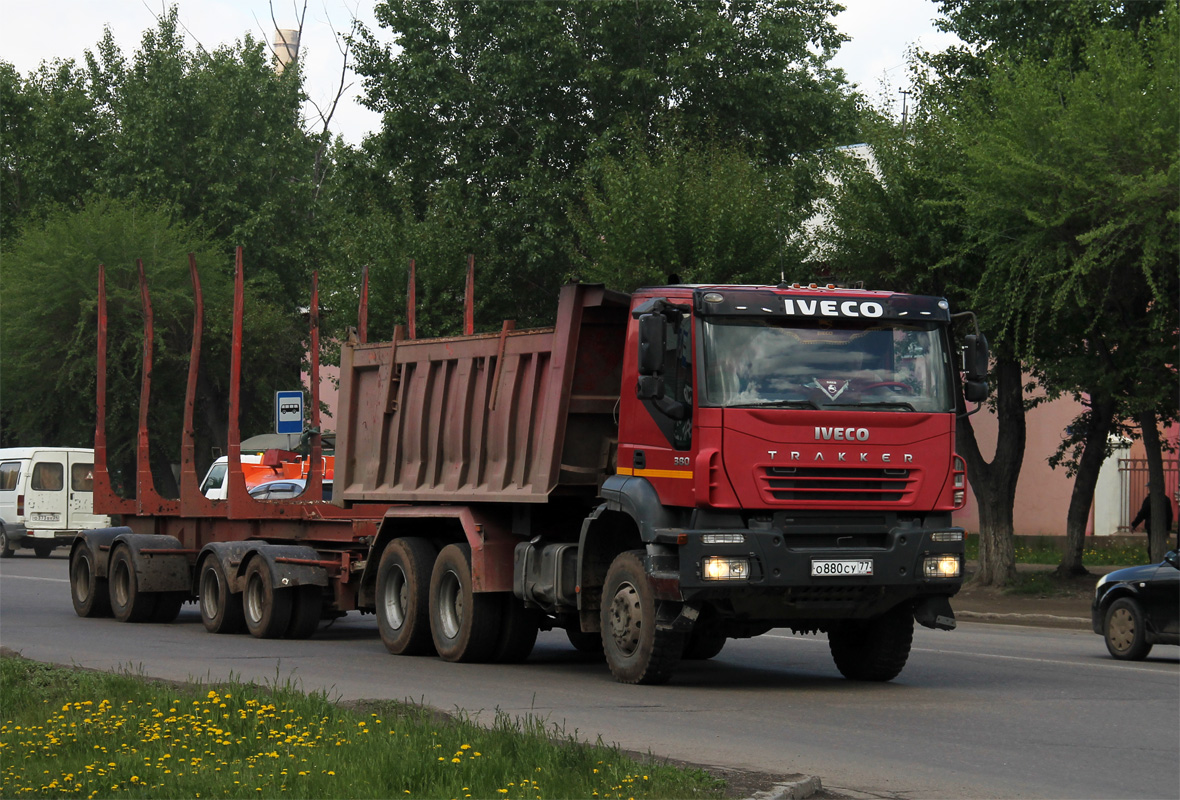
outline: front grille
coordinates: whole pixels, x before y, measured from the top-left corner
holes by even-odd
[[[883,596],[884,591],[882,587],[861,585],[857,586],[814,586],[792,587],[787,590],[787,597],[790,603],[796,606],[823,606],[833,604],[858,604],[876,600]]]
[[[775,466],[761,468],[759,480],[763,495],[772,501],[782,502],[801,501],[814,501],[838,503],[886,502],[901,503],[914,491],[917,481],[916,470],[896,468],[832,467],[795,467]]]

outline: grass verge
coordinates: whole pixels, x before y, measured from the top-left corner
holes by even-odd
[[[8,656],[0,657],[0,690],[3,694],[0,733],[0,797],[9,798],[66,794],[79,797],[204,798],[515,798],[721,798],[726,784],[702,770],[638,761],[604,744],[589,745],[538,718],[513,719],[498,711],[490,729],[465,718],[444,717],[428,709],[397,703],[368,703],[362,712],[339,706],[323,693],[305,694],[290,684],[267,687],[238,683],[173,685],[130,674],[113,674],[58,667]]]

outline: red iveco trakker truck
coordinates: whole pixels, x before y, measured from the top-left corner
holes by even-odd
[[[408,339],[400,326],[391,342],[371,343],[354,334],[342,348],[333,505],[312,496],[271,504],[248,497],[239,462],[235,380],[231,405],[229,499],[211,502],[197,493],[190,416],[184,431],[181,498],[156,496],[146,464],[147,422],[140,425],[141,464],[134,501],[115,497],[105,474],[104,389],[100,378],[96,511],[123,515],[124,527],[80,534],[71,552],[71,589],[78,614],[171,622],[184,601],[195,599],[210,632],[248,631],[257,637],[310,636],[321,621],[355,610],[375,613],[382,641],[393,654],[433,652],[450,661],[523,661],[541,629],[564,628],[575,648],[603,653],[614,678],[627,683],[666,682],[682,659],[712,658],[730,638],[751,637],[775,628],[827,633],[836,667],[850,680],[890,680],[907,662],[914,625],[954,628],[949,599],[961,587],[964,537],[950,515],[965,502],[965,467],[953,449],[958,397],[981,401],[988,348],[977,331],[966,338],[967,385],[961,393],[948,303],[938,298],[800,284],[770,286],[670,285],[624,295],[599,286],[571,284],[561,290],[555,326],[435,339]],[[234,353],[241,350],[241,301],[236,306]],[[199,313],[192,362],[199,358]]]

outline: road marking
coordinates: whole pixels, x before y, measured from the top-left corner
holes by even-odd
[[[18,579],[38,581],[57,582],[68,583],[70,579],[51,578],[30,576],[8,575],[0,574],[0,578],[7,579]]]
[[[1160,670],[1142,667],[1136,667],[1114,662],[1110,663],[1100,662],[1092,663],[1081,661],[1072,661],[1025,657],[966,651],[956,651],[928,648],[913,648],[910,652],[917,652],[1007,660],[1037,663],[1051,665],[1081,666],[1110,669],[1116,669],[1121,672],[1134,671],[1156,674],[1160,674]],[[818,643],[826,643],[825,639],[769,633],[762,635],[767,638],[786,639],[796,641]]]

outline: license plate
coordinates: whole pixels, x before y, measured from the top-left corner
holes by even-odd
[[[40,512],[31,514],[31,520],[37,522],[54,522],[58,521],[59,515],[58,513],[48,513]]]
[[[813,559],[811,566],[811,576],[818,577],[873,576],[873,559]]]

